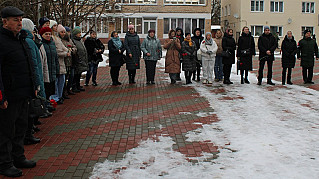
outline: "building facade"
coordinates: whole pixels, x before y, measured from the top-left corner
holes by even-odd
[[[122,39],[124,38],[127,31],[128,25],[134,25],[137,32],[141,38],[145,38],[149,29],[154,29],[158,38],[162,39],[168,37],[168,33],[170,29],[176,29],[176,27],[181,27],[186,32],[192,33],[193,29],[198,27],[201,28],[203,33],[209,31],[211,26],[211,0],[116,0],[109,3],[108,11],[100,17],[97,23],[98,28],[97,29],[99,38],[109,38],[112,31],[117,31]],[[91,23],[95,23],[93,19],[89,19],[81,23],[83,34],[90,28]]]
[[[238,39],[244,26],[248,26],[256,40],[263,32],[264,26],[270,26],[272,33],[278,33],[279,38],[282,40],[288,31],[292,31],[297,41],[303,37],[303,31],[306,29],[310,29],[313,34],[319,34],[319,0],[222,0],[221,11],[222,9],[221,20],[223,30],[230,28],[234,29],[234,35],[235,39]]]

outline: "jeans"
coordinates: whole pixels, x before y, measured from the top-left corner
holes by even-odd
[[[222,80],[224,75],[223,72],[222,56],[216,56],[215,59],[215,67],[214,65],[215,79],[217,79]]]
[[[55,82],[55,95],[53,95],[52,94],[51,99],[55,99],[53,100],[57,101],[62,97],[64,85],[65,83],[65,75],[63,74],[59,75],[57,75],[57,80]]]
[[[95,83],[96,83],[96,79],[97,75],[98,64],[90,63],[89,66],[89,70],[87,71],[86,78],[86,84],[89,84],[89,82],[92,75],[92,82]]]
[[[154,81],[156,68],[157,61],[155,61],[145,60],[146,71],[146,75],[147,81]]]
[[[74,77],[75,69],[72,67],[71,66],[68,78],[67,86],[67,90],[70,90],[72,88],[74,80]]]

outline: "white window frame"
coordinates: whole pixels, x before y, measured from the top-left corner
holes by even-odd
[[[284,13],[284,2],[282,1],[270,1],[270,12],[275,13]],[[280,11],[280,3],[282,3],[282,11]],[[273,12],[271,9],[273,5]],[[276,5],[278,9],[276,11]]]
[[[228,7],[228,14],[226,15],[230,16],[231,14],[231,4],[229,4]]]
[[[256,27],[262,27],[262,30],[264,30],[264,26],[262,25],[251,25],[251,29],[250,27],[252,34],[253,37],[257,37],[261,36],[263,32],[259,35],[256,35]]]
[[[205,3],[200,3],[201,0],[163,0],[164,4],[164,5],[168,5],[169,7],[169,5],[180,6],[206,6],[207,4],[207,0],[203,0],[204,2]],[[192,3],[195,2],[198,1],[198,3],[197,4],[193,3],[195,4]]]
[[[171,25],[171,21],[172,19],[176,19],[177,22],[177,19],[184,19],[183,22],[183,30],[185,34],[185,19],[191,19],[191,22],[190,27],[192,28],[193,24],[192,20],[195,19],[197,20],[197,27],[199,27],[200,21],[200,20],[204,20],[204,33],[202,34],[205,34],[205,19],[203,18],[163,18],[165,19],[169,19],[169,29],[172,29]],[[191,35],[195,35],[193,33],[193,30],[195,29],[191,29]],[[164,29],[165,27],[165,23],[163,27]],[[167,35],[169,34],[164,34],[164,36]]]
[[[224,15],[226,17],[228,13],[228,6],[225,6],[225,10]]]
[[[273,33],[279,32],[278,31],[281,32],[279,33],[279,37],[283,37],[283,26],[272,25],[272,26],[270,26],[270,29],[271,27],[276,27],[276,32]],[[282,30],[280,31],[280,29]],[[280,34],[281,33],[281,34]]]
[[[159,0],[116,0],[116,3],[120,5],[139,5],[137,6],[146,5],[148,6],[153,5],[157,5],[157,1]],[[135,2],[132,2],[133,1]],[[145,2],[146,1],[148,2]]]
[[[250,8],[251,12],[264,12],[265,7],[265,3],[264,0],[251,0]],[[253,10],[252,7],[252,3],[254,3]],[[258,3],[258,10],[257,8],[256,4],[257,5]],[[262,1],[262,5],[261,7],[261,3]],[[262,6],[262,11],[261,9]]]
[[[316,13],[315,6],[316,8],[315,3],[316,2],[312,2],[304,1],[302,3],[302,13],[308,14],[312,14]],[[309,6],[309,11],[307,11],[307,6]],[[312,3],[313,5],[313,13],[312,10]]]

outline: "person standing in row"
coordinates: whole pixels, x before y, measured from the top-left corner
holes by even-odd
[[[91,31],[90,33],[90,37],[87,38],[84,43],[87,50],[88,56],[89,66],[89,70],[87,71],[86,78],[85,86],[88,86],[91,76],[92,76],[92,84],[93,86],[97,86],[98,85],[96,81],[97,75],[98,64],[103,61],[102,54],[104,53],[105,47],[103,43],[97,38],[97,35],[95,31]]]
[[[272,71],[273,61],[275,60],[274,53],[278,45],[277,46],[277,41],[275,37],[270,33],[270,30],[269,26],[265,26],[264,29],[264,33],[260,36],[258,40],[259,58],[259,66],[258,77],[258,81],[257,85],[261,85],[262,83],[264,66],[267,61],[268,72],[267,79],[267,84],[271,85],[275,85],[272,81]]]
[[[48,66],[49,74],[49,82],[45,82],[44,84],[45,88],[46,97],[49,101],[50,96],[55,94],[55,84],[57,79],[57,75],[59,74],[60,67],[59,69],[59,62],[58,58],[55,44],[52,38],[52,29],[48,27],[42,27],[39,33],[40,34],[42,38],[42,42],[46,53]]]
[[[28,118],[29,100],[37,95],[35,84],[35,78],[33,73],[34,69],[32,63],[31,55],[27,43],[25,39],[27,35],[25,31],[21,31],[22,27],[22,17],[25,13],[16,7],[9,6],[1,9],[1,15],[3,24],[0,28],[0,111],[0,175],[4,175],[8,177],[17,177],[22,176],[22,170],[16,168],[32,168],[36,166],[36,162],[27,160],[24,154],[24,149],[23,142],[28,123]]]
[[[141,68],[140,67],[141,47],[140,41],[139,37],[135,31],[134,26],[135,25],[129,25],[128,28],[129,31],[126,34],[124,42],[124,46],[126,50],[126,57],[127,55],[126,62],[126,67],[128,71],[129,81],[130,84],[135,84],[136,82],[135,83],[136,70]]]
[[[297,52],[297,46],[296,41],[295,41],[291,31],[288,31],[286,36],[282,43],[281,47],[282,55],[282,85],[285,85],[286,81],[286,73],[288,68],[287,80],[287,84],[293,85],[292,84],[291,79],[292,68],[296,67],[295,66],[296,58],[295,56]]]
[[[304,38],[298,42],[298,51],[297,56],[300,61],[301,59],[302,72],[303,76],[304,84],[314,84],[314,82],[312,80],[313,76],[314,62],[314,57],[315,55],[317,60],[319,59],[318,48],[316,41],[311,38],[311,31],[307,29],[304,32]]]
[[[115,86],[123,84],[117,79],[119,78],[119,74],[121,67],[124,63],[124,56],[123,54],[125,50],[123,43],[120,39],[118,33],[115,31],[113,31],[111,35],[111,39],[108,41],[109,57],[109,66],[111,67],[110,72],[110,73],[112,80],[112,86],[113,84]]]
[[[191,39],[191,35],[190,33],[186,33],[185,36],[186,37],[182,43],[182,59],[183,57],[182,70],[184,71],[186,82],[186,84],[191,84],[191,77],[193,72],[196,71],[196,53],[197,51],[195,42]]]
[[[184,32],[182,28],[178,27],[175,29],[175,35],[177,39],[179,39],[180,44],[182,47],[182,43],[184,40]],[[176,76],[176,81],[181,81],[180,73],[177,73]],[[179,56],[180,60],[180,63],[182,63],[182,53],[180,48],[179,52],[180,52]]]
[[[202,36],[202,32],[200,28],[195,28],[193,34],[194,32],[194,37],[193,35],[192,39],[195,43],[196,45],[196,49],[200,49],[201,42],[203,41],[204,37]],[[195,81],[196,73],[197,75],[197,79],[198,83],[200,80],[200,76],[201,68],[202,64],[201,63],[197,57],[196,55],[195,59],[196,57],[196,69],[193,73],[193,78],[191,79]]]
[[[223,36],[221,31],[219,30],[218,30],[215,35],[215,36],[214,40],[218,47],[216,54],[215,61],[214,69],[215,75],[215,81],[218,82],[223,80],[223,75],[224,77],[223,71],[222,54],[223,51],[222,46],[222,40]]]
[[[223,57],[223,64],[224,82],[222,83],[227,84],[232,84],[234,83],[230,81],[230,77],[232,65],[235,64],[235,55],[236,45],[235,41],[233,37],[233,30],[231,29],[227,29],[222,41],[222,44],[223,52],[228,55],[224,56]]]
[[[85,90],[82,85],[81,87],[80,84],[81,74],[86,71],[88,70],[88,57],[86,48],[83,41],[81,37],[81,31],[80,27],[75,27],[72,31],[72,39],[77,49],[77,52],[75,56],[74,54],[74,60],[75,72],[73,85],[72,90],[74,90],[74,92],[85,91]]]
[[[181,44],[178,38],[176,38],[175,34],[175,30],[170,30],[168,36],[169,34],[169,38],[165,40],[163,48],[167,50],[167,53],[165,59],[165,73],[169,73],[170,78],[171,80],[171,84],[175,84],[177,75],[178,74],[181,72],[181,65],[179,55],[181,47]]]
[[[143,42],[141,46],[141,50],[143,51],[145,63],[146,71],[147,84],[155,84],[155,74],[157,61],[161,59],[162,55],[162,48],[160,42],[160,40],[156,38],[155,34],[155,30],[152,30],[152,29],[148,31],[148,35]]]
[[[241,77],[241,84],[247,83],[248,84],[250,83],[248,79],[248,75],[249,71],[252,71],[253,69],[252,57],[256,55],[255,48],[255,44],[254,39],[251,34],[248,27],[244,27],[242,30],[242,34],[239,38],[238,43],[237,55],[239,66],[240,73]]]
[[[218,47],[214,40],[212,38],[212,34],[209,32],[208,31],[205,35],[205,40],[201,43],[200,48],[200,49],[202,53],[202,63],[203,75],[204,81],[203,79],[203,84],[212,84],[215,61],[216,53],[218,49]]]

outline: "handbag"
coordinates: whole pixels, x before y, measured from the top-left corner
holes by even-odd
[[[45,100],[41,99],[40,97],[36,97],[36,98],[31,99],[29,105],[29,117],[32,118],[38,117],[42,115],[46,112],[45,105]]]
[[[229,58],[231,56],[231,52],[230,54],[229,50],[225,50],[227,51],[222,51],[221,56],[227,58]]]

